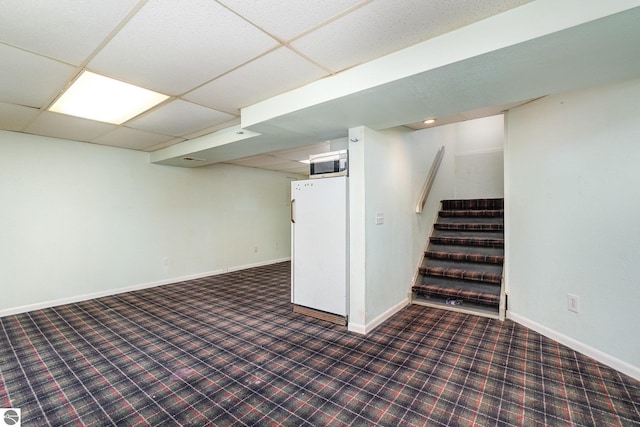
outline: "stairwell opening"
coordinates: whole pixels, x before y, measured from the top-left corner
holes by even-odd
[[[505,302],[503,279],[504,249],[504,198],[482,199],[443,200],[415,282],[412,288],[412,303],[479,315],[487,317],[503,319]]]

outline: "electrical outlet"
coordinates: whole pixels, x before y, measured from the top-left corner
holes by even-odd
[[[579,312],[579,297],[576,295],[571,294],[567,294],[567,309],[570,311],[577,313]]]

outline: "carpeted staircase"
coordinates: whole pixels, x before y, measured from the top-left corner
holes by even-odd
[[[470,200],[444,200],[427,247],[423,260],[413,287],[413,303],[444,308],[496,318],[504,318],[504,302],[502,284],[504,253],[504,199],[472,199]]]

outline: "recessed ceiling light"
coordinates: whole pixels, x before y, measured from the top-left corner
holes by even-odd
[[[118,125],[123,123],[169,98],[169,96],[145,89],[84,70],[71,86],[61,95],[49,109],[50,111],[79,117]]]
[[[434,124],[437,121],[434,119],[427,119],[422,122],[426,125]]]

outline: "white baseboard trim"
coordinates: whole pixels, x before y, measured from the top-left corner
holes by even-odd
[[[594,359],[635,379],[640,381],[640,367],[634,366],[627,362],[621,360],[554,330],[540,324],[514,312],[508,311],[507,317],[515,322],[527,327],[572,349]]]
[[[356,324],[349,321],[348,325],[347,327],[348,331],[362,335],[366,335],[366,325],[360,324]]]
[[[402,309],[407,306],[410,302],[409,298],[406,298],[394,306],[390,308],[370,322],[365,325],[359,324],[354,324],[349,321],[348,327],[348,331],[356,333],[366,335],[378,326]]]
[[[68,304],[76,303],[93,299],[139,290],[170,284],[212,276],[229,272],[242,270],[250,268],[273,264],[290,260],[290,258],[283,258],[279,259],[222,269],[167,279],[124,287],[75,296],[31,304],[0,310],[0,317],[18,314]]]
[[[224,270],[224,272],[240,271],[241,270],[268,265],[274,264],[291,260],[290,256],[285,258],[282,258],[278,259],[255,263],[242,265],[241,266],[231,267]]]

